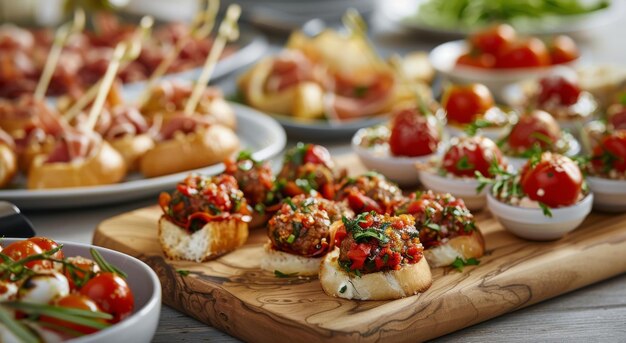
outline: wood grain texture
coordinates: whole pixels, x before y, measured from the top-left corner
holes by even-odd
[[[340,342],[356,341],[375,341],[385,338],[394,341],[419,341],[434,338],[610,277],[626,271],[626,215],[609,215],[593,214],[575,231],[559,241],[543,243],[521,240],[506,232],[490,214],[484,212],[477,215],[478,223],[486,238],[487,254],[478,267],[467,267],[462,273],[446,268],[433,269],[434,284],[427,292],[413,297],[387,302],[375,301],[361,302],[332,298],[325,295],[316,279],[280,278],[259,269],[259,257],[262,253],[262,245],[266,238],[264,230],[254,230],[244,247],[217,260],[202,264],[165,260],[158,243],[156,222],[161,213],[156,206],[113,217],[100,224],[94,235],[94,244],[115,249],[140,258],[157,271],[163,286],[163,302],[204,322],[241,339],[249,341],[272,342],[278,337],[295,342],[329,340]],[[356,173],[358,168],[351,157],[337,159]],[[177,269],[190,270],[189,276],[184,277],[176,273]]]

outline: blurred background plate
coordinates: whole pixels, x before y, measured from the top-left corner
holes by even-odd
[[[579,15],[559,16],[550,15],[540,18],[519,18],[509,22],[520,32],[525,34],[540,35],[563,34],[576,34],[588,31],[614,22],[622,16],[626,8],[626,1],[620,0],[612,0],[607,8],[586,14]],[[448,38],[462,38],[486,25],[474,25],[470,26],[454,24],[444,25],[435,24],[420,17],[420,7],[431,0],[393,0],[379,7],[386,18],[403,28],[419,33]],[[452,4],[458,0],[448,0],[446,4]],[[580,3],[590,3],[585,0],[579,0]]]
[[[204,168],[148,179],[144,178],[138,173],[133,173],[126,177],[126,181],[116,184],[91,187],[39,190],[17,189],[6,189],[0,190],[0,199],[12,202],[22,209],[52,209],[81,207],[117,203],[144,198],[172,188],[187,175],[192,172],[197,172],[207,175],[214,175],[220,173],[224,170],[224,165],[221,163]],[[250,108],[237,104],[232,103],[238,122],[237,134],[241,141],[243,149],[248,149],[254,153],[254,158],[261,160],[269,159],[280,153],[286,145],[286,135],[281,126],[271,117]],[[24,187],[26,181],[23,176],[17,180],[17,187]]]
[[[275,114],[270,115],[279,122],[284,128],[291,139],[322,141],[343,139],[344,140],[350,139],[355,132],[362,128],[368,127],[382,123],[389,119],[384,115],[357,120],[349,121],[338,123],[333,123],[322,120],[317,120],[307,121],[297,120],[292,117]]]

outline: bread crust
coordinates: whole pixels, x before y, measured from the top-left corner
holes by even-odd
[[[0,187],[6,186],[12,179],[16,173],[18,168],[17,163],[17,157],[14,151],[8,146],[4,144],[0,144]]]
[[[359,277],[345,272],[338,264],[339,249],[337,248],[325,256],[321,266],[319,277],[323,290],[330,296],[359,300],[393,300],[421,293],[428,289],[432,283],[432,277],[428,263],[425,258],[414,264],[404,266],[400,269],[396,270],[364,274]]]
[[[173,139],[157,143],[151,150],[147,151],[140,160],[140,172],[147,177],[153,177],[191,170],[209,166],[223,161],[229,157],[237,151],[239,147],[239,140],[235,133],[229,128],[219,125],[212,125],[207,128],[202,128],[195,132],[185,135],[177,135]]]
[[[447,266],[453,263],[458,256],[466,260],[470,258],[478,258],[483,256],[485,251],[484,237],[478,228],[469,235],[464,235],[453,238],[444,244],[440,246],[426,250],[424,255],[428,261],[430,266],[434,268],[439,267]]]
[[[105,141],[98,142],[97,150],[85,159],[73,161],[68,163],[44,163],[47,156],[42,155],[36,156],[29,171],[27,185],[29,189],[65,188],[70,187],[83,187],[118,183],[125,177],[127,169],[123,158],[110,144]]]
[[[232,251],[241,246],[246,242],[248,235],[248,224],[238,219],[231,219],[220,221],[209,222],[199,230],[191,234],[184,229],[174,224],[162,216],[158,222],[158,231],[159,241],[165,255],[169,258],[175,260],[185,260],[199,262],[207,261],[218,257]]]
[[[292,254],[277,250],[273,248],[271,242],[268,241],[264,246],[264,254],[261,261],[261,268],[270,272],[279,271],[285,274],[296,274],[299,276],[317,276],[324,257],[308,257]]]
[[[121,154],[127,166],[129,171],[136,171],[139,167],[139,160],[145,153],[154,147],[154,140],[147,134],[133,135],[126,135],[120,138],[109,141],[112,147]]]

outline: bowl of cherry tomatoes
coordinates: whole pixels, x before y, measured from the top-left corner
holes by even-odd
[[[414,185],[419,183],[417,164],[426,163],[435,156],[441,144],[443,131],[440,118],[428,109],[409,105],[399,107],[394,110],[390,122],[384,125],[360,129],[352,138],[352,148],[364,165],[369,169],[380,173],[390,180],[402,185]]]
[[[505,86],[524,79],[541,77],[550,72],[554,67],[564,65],[573,65],[579,60],[580,54],[576,43],[568,36],[560,35],[544,40],[530,36],[519,36],[511,26],[505,24],[501,24],[473,34],[466,40],[451,41],[440,45],[431,51],[429,59],[434,68],[453,83],[483,83],[493,92],[496,99],[502,100],[502,90]]]
[[[487,199],[487,205],[490,211],[507,230],[520,237],[533,240],[553,240],[558,239],[577,228],[592,210],[594,194],[588,191],[583,174],[578,165],[572,160],[565,156],[549,152],[545,152],[540,155],[533,156],[520,171],[512,172],[501,170],[492,170],[492,178],[478,177],[480,188],[488,188]]]
[[[35,237],[27,239],[6,238],[1,241],[0,284],[0,342],[24,341],[53,342],[70,340],[74,342],[150,342],[157,328],[161,305],[161,287],[157,276],[146,264],[134,258],[112,250],[78,243],[56,242],[46,237]]]

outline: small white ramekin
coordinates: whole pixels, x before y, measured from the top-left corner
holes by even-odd
[[[594,209],[607,212],[626,212],[626,180],[614,180],[598,177],[588,176],[586,179],[590,190],[594,195],[594,204],[593,202]]]

